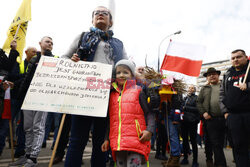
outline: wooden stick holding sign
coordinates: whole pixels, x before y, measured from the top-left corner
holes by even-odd
[[[52,167],[55,155],[58,145],[61,134],[65,119],[66,115],[65,112],[62,117],[60,125],[57,136],[55,144],[53,150],[49,165],[49,167]]]
[[[12,162],[14,162],[14,150],[13,137],[12,125],[12,121],[10,119],[9,122],[10,135],[11,149],[11,154]]]

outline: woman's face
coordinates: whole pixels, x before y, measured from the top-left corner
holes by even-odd
[[[94,10],[93,14],[92,23],[94,26],[95,27],[100,29],[104,31],[108,30],[112,25],[112,21],[110,19],[110,14],[109,10],[103,7],[98,7]]]

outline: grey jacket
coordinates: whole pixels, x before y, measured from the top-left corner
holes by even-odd
[[[201,90],[197,99],[197,107],[201,115],[203,115],[206,111],[209,115],[214,116],[220,116],[222,115],[216,112],[211,111],[210,108],[210,104],[212,88],[211,85],[206,85],[204,86],[203,86]]]

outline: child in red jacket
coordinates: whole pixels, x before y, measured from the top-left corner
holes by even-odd
[[[117,167],[125,167],[136,166],[140,167],[144,157],[148,164],[148,158],[150,151],[150,141],[154,127],[154,114],[150,108],[147,102],[147,97],[146,95],[140,86],[137,86],[135,80],[133,80],[135,73],[135,65],[132,61],[128,60],[121,60],[115,65],[116,71],[116,82],[112,83],[114,90],[111,92],[109,106],[109,119],[110,125],[108,129],[109,133],[109,139],[105,140],[102,146],[102,151],[108,151],[109,142],[111,148],[113,157]]]

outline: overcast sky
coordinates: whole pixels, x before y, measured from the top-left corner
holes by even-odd
[[[204,63],[228,59],[232,50],[240,48],[245,50],[248,55],[250,54],[250,37],[250,14],[249,10],[250,0],[174,0],[114,0],[113,5],[115,9],[112,14],[115,16],[114,27],[114,35],[124,42],[125,48],[129,56],[133,58],[137,65],[145,65],[145,57],[147,54],[147,64],[157,68],[158,48],[161,40],[168,35],[180,30],[183,32],[179,35],[171,36],[172,40],[196,44],[201,44],[206,46],[207,52],[202,62]],[[86,31],[92,26],[91,21],[91,13],[96,6],[102,5],[109,6],[109,0],[32,0],[32,21],[29,22],[26,40],[26,46],[35,46],[39,49],[38,43],[42,36],[48,35],[52,37],[54,41],[54,46],[53,53],[57,55],[62,55],[67,49],[76,35],[80,34],[82,31]],[[1,0],[0,5],[0,47],[2,47],[7,37],[6,32],[20,5],[23,0]],[[162,61],[170,39],[166,39],[160,47],[161,62]]]

